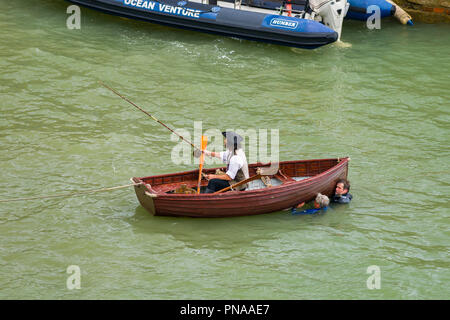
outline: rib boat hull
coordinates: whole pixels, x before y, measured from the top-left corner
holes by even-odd
[[[127,0],[67,0],[73,3],[110,14],[169,26],[239,38],[288,46],[312,49],[337,41],[338,35],[335,31],[316,21],[305,19],[278,15],[275,10],[265,12],[249,11],[258,9],[239,10],[232,8],[186,1],[167,0],[161,1]]]

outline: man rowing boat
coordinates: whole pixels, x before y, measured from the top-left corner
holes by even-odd
[[[204,193],[212,193],[223,189],[249,178],[249,173],[247,160],[244,152],[242,149],[241,143],[244,139],[238,134],[232,131],[222,132],[224,139],[224,146],[228,149],[223,152],[212,152],[205,150],[204,153],[210,157],[217,157],[227,164],[227,170],[225,174],[209,174],[204,176],[209,182],[207,187]],[[244,190],[247,188],[247,184],[243,184],[235,188],[238,190]]]

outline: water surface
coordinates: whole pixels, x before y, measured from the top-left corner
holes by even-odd
[[[203,219],[152,217],[139,205],[132,189],[59,199],[0,203],[0,299],[449,299],[449,260],[449,79],[450,26],[442,25],[402,26],[392,19],[382,20],[382,30],[368,30],[362,22],[346,21],[342,38],[350,47],[332,45],[309,51],[185,31],[124,19],[82,9],[81,30],[67,30],[67,1],[0,1],[0,199],[27,197],[128,184],[130,177],[196,169],[196,165],[174,164],[170,155],[177,142],[170,141],[170,132],[100,86],[98,80],[106,82],[174,128],[184,128],[193,134],[194,121],[202,121],[203,129],[279,129],[281,160],[306,159],[351,156],[349,175],[354,200],[350,205],[334,207],[324,215],[294,216],[287,212],[228,219]],[[66,268],[72,264],[81,268],[81,290],[68,290]],[[381,290],[367,289],[367,267],[377,265],[381,271]]]

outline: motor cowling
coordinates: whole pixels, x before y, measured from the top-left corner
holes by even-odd
[[[338,42],[341,36],[342,30],[343,19],[347,13],[349,7],[349,3],[345,0],[309,0],[309,7],[312,12],[305,14],[310,16],[310,18],[317,20],[319,15],[322,23],[330,28],[334,30],[338,33]]]

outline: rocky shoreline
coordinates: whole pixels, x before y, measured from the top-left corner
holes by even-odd
[[[396,4],[403,8],[412,17],[414,22],[437,23],[450,23],[450,0],[394,0]]]

